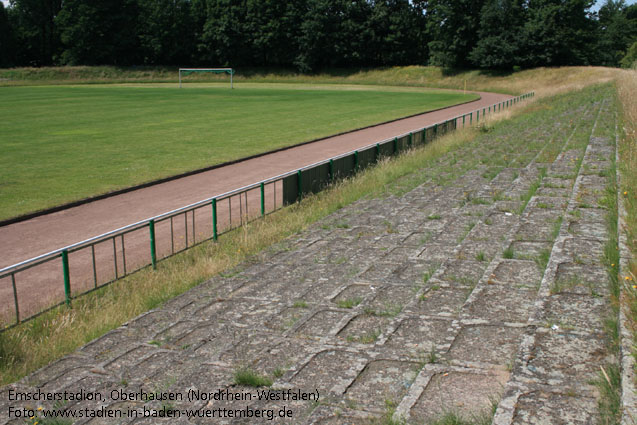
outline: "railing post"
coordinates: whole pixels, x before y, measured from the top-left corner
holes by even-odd
[[[71,307],[71,299],[70,276],[70,272],[68,256],[68,250],[63,250],[61,255],[63,268],[64,285],[65,297],[65,302],[67,306]]]
[[[408,139],[408,145],[410,149],[412,146],[413,141],[412,137],[412,133],[410,131]]]
[[[150,244],[151,263],[154,271],[155,269],[156,271],[156,249],[155,228],[155,224],[154,220],[150,220],[149,222]]]
[[[16,286],[15,279],[15,273],[11,273],[12,280],[12,284],[14,297],[14,301],[16,314],[16,324],[20,323],[19,305]]]
[[[297,172],[298,193],[298,200],[301,201],[302,199],[303,194],[302,187],[302,173],[300,169]]]
[[[465,123],[466,115],[467,114],[463,115],[462,120],[463,128],[465,127]]]
[[[470,120],[469,125],[471,126],[472,124],[473,112],[471,112],[470,115]]]
[[[217,218],[217,202],[216,198],[213,198],[211,203],[212,207],[212,215],[213,235],[213,241],[217,241],[218,237]]]
[[[436,139],[438,135],[438,124],[434,124],[433,131],[434,134],[433,135],[432,139]]]
[[[260,186],[261,202],[261,216],[264,216],[265,214],[265,193],[264,182],[261,182]]]
[[[330,182],[332,182],[334,178],[334,164],[333,159],[330,159],[329,164],[329,178]]]
[[[380,155],[380,146],[378,142],[375,147],[375,162],[378,162]]]
[[[358,172],[359,166],[359,154],[357,149],[354,153],[354,171],[357,172]]]
[[[395,155],[398,149],[397,138],[394,138],[393,141],[393,152]]]
[[[427,143],[427,128],[423,128],[422,133],[422,135],[423,145]]]
[[[480,117],[480,112],[478,109],[476,112],[476,121],[478,124]]]

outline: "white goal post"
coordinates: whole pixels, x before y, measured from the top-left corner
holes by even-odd
[[[230,75],[231,89],[233,89],[233,78],[234,70],[231,68],[179,68],[179,88],[182,88],[182,75],[186,76],[187,75],[194,73],[204,72],[208,72],[212,73],[219,74],[225,73]]]

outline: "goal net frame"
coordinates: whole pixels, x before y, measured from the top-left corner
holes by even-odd
[[[182,72],[184,76],[194,73],[205,72],[210,72],[216,74],[221,74],[225,73],[230,75],[231,90],[233,87],[233,76],[235,72],[232,68],[179,68],[179,88],[182,88]]]

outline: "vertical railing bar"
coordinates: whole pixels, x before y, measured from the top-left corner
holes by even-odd
[[[149,223],[149,229],[151,257],[151,262],[153,270],[156,270],[156,241],[155,228],[155,224],[154,220],[150,220]]]
[[[171,240],[171,252],[173,256],[175,252],[174,247],[174,231],[173,220],[173,216],[171,216],[170,219]]]
[[[192,213],[192,217],[193,235],[193,244],[196,244],[196,235],[195,218],[195,210],[193,207]]]
[[[218,226],[217,209],[217,201],[215,197],[212,201],[212,215],[213,235],[213,240],[216,241],[218,240],[218,231],[217,224]]]
[[[127,272],[126,268],[125,249],[124,233],[123,232],[121,236],[122,250],[123,268],[123,276],[126,276]]]
[[[14,299],[15,308],[16,316],[16,324],[19,324],[20,322],[19,305],[17,292],[15,280],[15,273],[11,273]]]
[[[243,225],[243,217],[242,200],[241,193],[239,193],[239,203],[240,221],[240,226]]]
[[[261,216],[263,217],[265,214],[265,186],[263,182],[261,182],[260,186],[260,190],[261,210]]]
[[[114,263],[115,275],[115,279],[119,278],[118,277],[118,267],[117,263],[116,244],[115,237],[112,238],[113,244]]]
[[[231,206],[231,202],[232,196],[230,196],[229,198],[228,196],[229,206],[229,224],[231,230],[232,228],[232,219]]]
[[[68,255],[68,251],[64,250],[61,254],[63,270],[64,287],[65,297],[65,303],[69,308],[71,304],[71,299],[70,276],[70,271]]]
[[[185,230],[184,228],[185,236],[185,247],[187,250],[188,246],[188,235],[187,216],[187,212],[184,212],[184,216]]]
[[[93,244],[91,245],[92,257],[93,274],[94,280],[94,288],[97,288],[97,275],[96,266],[95,249],[95,245]]]

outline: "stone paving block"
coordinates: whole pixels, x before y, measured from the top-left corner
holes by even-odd
[[[587,238],[579,238],[570,238],[565,240],[563,246],[564,254],[573,260],[577,264],[584,264],[601,266],[603,264],[604,254],[604,242]]]
[[[265,324],[266,327],[275,332],[284,332],[290,329],[301,319],[311,312],[307,308],[291,306],[283,309],[281,312],[275,314],[269,318]]]
[[[568,228],[568,232],[573,235],[582,237],[591,238],[596,238],[600,240],[607,240],[609,236],[607,228],[605,222],[589,221],[580,220],[574,219],[576,220],[569,220]]]
[[[594,398],[582,397],[575,394],[567,395],[542,391],[534,391],[521,396],[516,404],[515,411],[512,423],[517,425],[530,424],[575,425],[591,425],[600,423],[597,407],[597,402]]]
[[[401,246],[405,247],[409,247],[420,248],[419,253],[431,240],[434,236],[436,232],[429,230],[430,231],[425,230],[419,231],[411,233],[410,235],[401,242]]]
[[[470,419],[476,416],[487,415],[491,413],[492,403],[497,402],[503,391],[503,387],[508,378],[508,373],[503,372],[495,373],[481,373],[451,371],[434,374],[419,398],[410,410],[410,417],[419,423],[427,423],[440,418],[446,413],[454,413]]]
[[[366,298],[374,297],[380,286],[367,283],[357,283],[349,285],[339,292],[336,296],[331,299],[331,302],[338,306],[340,304],[348,303],[352,304],[351,308],[361,303]]]
[[[586,295],[567,293],[561,293],[548,297],[545,308],[540,318],[548,328],[556,324],[560,329],[567,330],[573,329],[579,331],[587,331],[593,329],[604,329],[604,319],[610,316],[612,312],[607,298],[597,297]]]
[[[524,258],[535,259],[544,252],[551,254],[550,253],[552,249],[552,242],[522,241],[513,241],[508,247],[513,251],[514,257],[520,259]]]
[[[249,329],[248,330],[238,329],[232,337],[232,342],[225,347],[219,355],[219,360],[234,367],[240,367],[252,365],[259,358],[259,354],[272,338],[272,336],[266,333],[259,332]]]
[[[522,205],[522,201],[516,200],[504,200],[495,202],[495,208],[498,212],[507,214],[505,213],[513,214],[517,213]]]
[[[328,334],[330,330],[333,330],[338,323],[349,313],[340,311],[330,310],[322,310],[315,313],[296,330],[296,335],[301,336],[320,337]]]
[[[556,276],[551,289],[551,294],[560,293],[574,293],[586,295],[608,295],[609,293],[607,272],[602,267],[568,262],[558,264]]]
[[[487,266],[484,262],[473,260],[452,260],[444,265],[444,272],[440,275],[439,279],[449,282],[454,282],[456,286],[465,287],[475,286],[482,276]]]
[[[173,313],[162,310],[156,310],[143,314],[127,323],[127,327],[130,334],[140,335],[144,334],[145,336],[149,332],[158,332],[174,323],[176,317]]]
[[[381,261],[390,262],[402,262],[410,258],[417,256],[421,250],[417,248],[411,247],[406,247],[401,246],[391,249],[382,257]]]
[[[448,353],[445,357],[449,358],[453,362],[461,362],[461,364],[484,363],[497,366],[504,370],[510,370],[525,328],[519,327],[496,326],[490,325],[463,325],[460,331],[454,340]]]
[[[292,385],[296,388],[305,389],[312,391],[318,389],[320,393],[327,397],[330,394],[342,395],[346,389],[354,380],[367,363],[367,359],[359,354],[349,352],[340,350],[324,350],[315,355],[295,373],[291,380]]]
[[[407,355],[411,357],[416,357],[421,359],[433,350],[435,351],[437,346],[448,344],[448,339],[455,334],[455,330],[451,328],[452,322],[446,319],[440,319],[427,316],[410,316],[402,319],[396,328],[386,341],[384,346],[395,350],[403,355]]]
[[[425,248],[418,256],[419,259],[440,263],[440,264],[449,258],[449,257],[455,249],[455,245],[448,244],[434,243],[428,243]]]
[[[500,249],[500,241],[487,240],[483,241],[465,240],[462,244],[456,258],[467,260],[474,260],[483,262],[487,262],[494,258]]]
[[[565,210],[568,204],[568,198],[561,197],[545,196],[541,196],[536,193],[529,203],[529,208],[535,208],[543,210],[558,210],[558,214],[540,214],[535,211],[528,216],[533,219],[537,219],[539,215],[544,216],[555,217],[559,216],[561,211]]]
[[[126,334],[126,330],[122,328],[118,328],[105,334],[105,335],[100,338],[90,342],[78,350],[81,351],[80,352],[90,356],[99,361],[102,361],[124,353],[129,350],[132,345],[137,345],[138,340]]]
[[[370,302],[366,304],[366,306],[377,311],[394,310],[407,305],[408,303],[417,299],[420,286],[416,285],[389,285],[381,288],[376,291],[374,296]]]
[[[371,344],[375,344],[379,338],[385,331],[390,321],[390,317],[373,314],[362,313],[352,318],[341,331],[339,331],[338,336],[348,343]]]
[[[171,343],[165,346],[163,348],[186,350],[194,350],[206,342],[211,341],[217,337],[217,327],[215,323],[203,323],[198,325],[194,325],[191,329],[180,335]]]
[[[538,289],[542,278],[542,272],[534,261],[509,259],[504,259],[499,262],[488,282],[493,283],[501,283],[511,288],[522,289]]]
[[[571,192],[570,188],[566,188],[544,187],[540,187],[536,192],[536,196],[544,198],[567,198],[570,196]]]
[[[407,306],[406,310],[418,314],[423,314],[435,316],[439,315],[445,317],[454,317],[458,315],[470,292],[467,288],[458,288],[444,287],[436,282],[429,282],[433,285],[418,297],[418,301]]]
[[[480,319],[495,323],[503,322],[516,323],[526,323],[530,315],[538,291],[514,289],[506,285],[502,285],[492,284],[481,289],[477,296],[472,294],[475,299],[464,306],[461,312],[461,317],[468,319]]]
[[[345,396],[348,399],[366,406],[366,409],[375,409],[378,411],[384,411],[388,400],[397,405],[409,389],[420,369],[419,363],[402,361],[388,360],[377,360],[368,363],[352,384],[346,391]]]
[[[106,370],[118,373],[126,372],[129,368],[140,362],[144,358],[158,351],[156,347],[149,345],[139,345],[130,349],[130,350],[123,354],[114,358],[103,366]]]
[[[290,370],[293,366],[309,356],[311,353],[316,351],[317,346],[307,341],[300,345],[297,339],[285,338],[268,344],[259,354],[254,365],[255,370],[262,372],[269,376],[274,376],[276,370],[277,374]]]
[[[536,332],[535,341],[529,359],[523,369],[524,374],[543,383],[564,384],[586,387],[590,382],[596,378],[599,372],[599,365],[604,363],[604,359],[608,355],[603,334],[596,333],[588,333],[541,328]]]
[[[433,241],[437,243],[449,243],[458,244],[465,238],[478,221],[476,217],[460,216],[445,226],[436,237]]]
[[[526,222],[521,225],[514,238],[517,241],[549,242],[554,241],[554,229],[553,224],[542,221],[543,222],[532,223]]]

